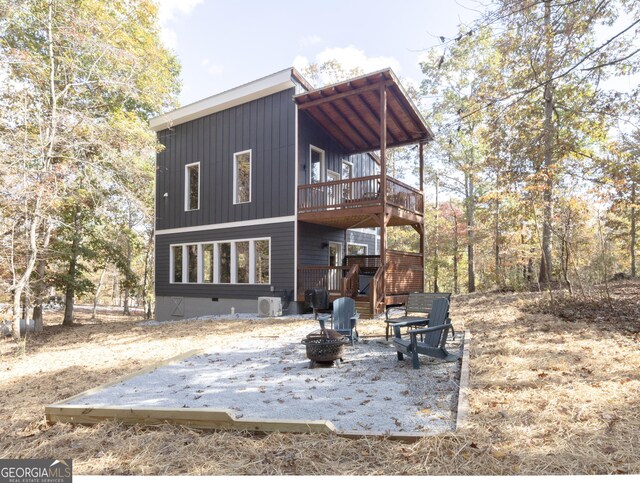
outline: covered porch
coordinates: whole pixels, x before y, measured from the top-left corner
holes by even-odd
[[[297,273],[297,292],[299,301],[304,300],[304,291],[320,287],[328,290],[332,299],[341,296],[353,296],[363,309],[366,303],[371,314],[381,313],[387,304],[396,302],[410,292],[424,290],[424,198],[424,145],[433,138],[433,134],[391,70],[386,69],[377,72],[294,96],[299,111],[304,112],[342,146],[345,154],[373,153],[380,167],[379,174],[342,179],[316,179],[315,183],[299,184],[297,191],[297,215],[299,221],[345,230],[356,228],[380,228],[380,251],[374,255],[344,257],[343,265],[299,265]],[[387,148],[417,144],[419,156],[418,186],[414,187],[387,175]],[[404,225],[413,226],[419,237],[419,253],[394,252],[387,248],[387,227]]]

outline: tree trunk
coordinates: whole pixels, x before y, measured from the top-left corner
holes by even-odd
[[[459,245],[458,236],[458,222],[457,217],[454,212],[454,232],[453,263],[453,278],[454,294],[459,294],[460,290],[459,289],[458,260]]]
[[[439,212],[438,214],[439,206],[439,180],[436,174],[435,183],[435,226],[434,249],[434,282],[433,280],[434,289],[433,289],[436,294],[439,290],[438,286],[439,264],[438,242],[439,234]]]
[[[465,174],[466,181],[467,201],[467,239],[468,269],[468,292],[471,293],[475,292],[476,288],[475,281],[475,262],[474,231],[475,217],[474,182],[472,174],[470,173]]]
[[[70,256],[66,289],[65,292],[65,310],[62,325],[67,326],[73,325],[74,317],[75,289],[77,273],[77,265],[79,253],[81,232],[80,223],[80,218],[79,214],[80,210],[78,206],[76,206],[74,216],[74,231]]]
[[[636,210],[635,206],[636,200],[636,184],[634,180],[631,186],[631,192],[630,235],[630,267],[631,277],[634,278],[636,277]]]
[[[38,254],[37,237],[38,227],[41,221],[39,213],[40,209],[39,207],[43,192],[39,191],[36,200],[33,216],[29,224],[28,233],[28,238],[29,250],[24,271],[20,277],[14,280],[12,285],[13,303],[12,336],[17,339],[21,337],[20,325],[20,321],[22,317],[22,300],[24,293],[27,288],[30,278],[36,263]]]
[[[91,320],[96,320],[98,300],[99,300],[99,295],[103,285],[103,281],[106,271],[106,265],[102,270],[100,276],[96,289],[93,300],[92,315]]]
[[[500,238],[501,234],[500,229],[500,207],[499,194],[500,193],[496,192],[495,203],[495,227],[494,235],[495,239],[494,244],[494,267],[496,283],[500,289],[503,285],[500,273]],[[496,172],[496,191],[499,187],[499,174],[500,173]]]
[[[131,206],[129,204],[128,209],[128,223],[129,233],[127,233],[126,241],[127,259],[127,278],[129,278],[129,274],[131,269],[131,263],[132,251],[130,235],[131,231],[133,227],[132,214]],[[129,301],[130,297],[130,290],[129,281],[128,279],[124,289],[123,315],[130,315]]]
[[[550,285],[553,276],[552,251],[552,233],[554,172],[552,173],[554,129],[553,114],[554,110],[552,58],[553,52],[553,32],[551,20],[551,0],[545,0],[544,27],[545,42],[546,46],[545,59],[544,115],[543,133],[544,155],[542,167],[542,172],[544,179],[543,204],[544,204],[543,217],[542,250],[539,278],[540,283]]]
[[[149,298],[148,284],[150,279],[150,274],[153,261],[152,259],[155,229],[152,226],[148,241],[148,245],[145,257],[144,272],[143,285],[142,290],[143,306],[146,318],[151,318],[152,314],[151,305]]]
[[[44,324],[43,319],[43,308],[45,293],[47,288],[44,280],[46,273],[46,259],[45,259],[49,244],[52,227],[51,223],[47,223],[47,226],[44,230],[44,235],[41,250],[41,256],[36,269],[37,278],[34,289],[35,300],[33,309],[34,331],[38,333],[43,331]]]

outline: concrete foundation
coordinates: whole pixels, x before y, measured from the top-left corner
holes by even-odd
[[[231,314],[233,308],[235,313],[258,313],[258,303],[257,299],[240,299],[222,298],[214,299],[210,298],[188,297],[156,296],[156,320],[160,321],[188,319],[210,315],[218,315]],[[291,302],[286,310],[283,310],[283,315],[289,315],[302,313],[303,308],[302,304],[295,302]]]

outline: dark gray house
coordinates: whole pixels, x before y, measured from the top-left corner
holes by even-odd
[[[325,287],[333,297],[354,296],[362,314],[376,313],[405,293],[423,288],[423,254],[392,252],[385,248],[387,226],[412,225],[423,242],[423,186],[411,187],[386,175],[386,147],[418,144],[423,171],[423,145],[432,138],[431,132],[405,93],[392,71],[388,69],[320,89],[313,89],[295,69],[290,68],[153,118],[150,123],[164,149],[157,154],[156,203],[156,299],[158,320],[235,312],[257,312],[259,297],[268,297],[271,304],[283,300],[286,314],[302,310],[305,289]]]

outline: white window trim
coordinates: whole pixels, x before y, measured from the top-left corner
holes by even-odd
[[[368,245],[363,243],[349,242],[347,244],[347,256],[349,256],[348,253],[349,249],[348,251],[349,246],[354,246],[363,247],[365,248],[364,252],[365,251],[364,255],[368,255]]]
[[[311,144],[309,146],[308,170],[309,172],[308,179],[309,184],[313,184],[312,177],[312,152],[315,151],[321,154],[320,167],[320,179],[319,183],[326,182],[326,161],[325,150],[321,149]]]
[[[342,178],[343,169],[343,165],[346,164],[350,166],[351,176],[352,177],[347,179],[351,179],[353,178],[354,170],[354,166],[353,162],[351,162],[345,159],[342,159],[341,164],[341,170],[340,175],[341,179],[345,179],[346,178]]]
[[[201,206],[201,171],[200,162],[196,162],[185,165],[185,172],[184,170],[185,177],[185,181],[184,188],[185,186],[184,197],[184,211],[198,211]],[[189,175],[189,168],[197,165],[198,169],[198,208],[194,209],[189,207]]]
[[[252,150],[251,149],[242,151],[233,154],[233,204],[236,205],[250,203],[252,200]],[[237,155],[249,153],[249,197],[248,201],[239,202],[237,199]]]
[[[271,237],[261,237],[257,238],[195,242],[176,244],[171,244],[169,248],[170,252],[169,262],[170,268],[170,283],[180,285],[184,284],[193,285],[197,284],[208,285],[219,285],[223,286],[234,285],[243,286],[252,285],[265,286],[271,284],[272,266]],[[255,244],[258,241],[267,241],[269,245],[269,276],[267,281],[262,283],[255,282],[256,278],[255,263],[256,259]],[[237,259],[236,242],[249,242],[249,283],[241,283],[237,282]],[[219,245],[223,243],[231,243],[231,255],[230,266],[231,272],[230,283],[220,283]],[[204,282],[204,268],[203,245],[213,244],[213,255],[214,265],[213,282]],[[188,245],[197,245],[197,254],[198,258],[197,263],[198,270],[197,277],[198,282],[188,282]],[[182,271],[182,276],[183,282],[175,282],[174,277],[174,269],[175,265],[174,254],[174,247],[181,247],[183,260]]]

